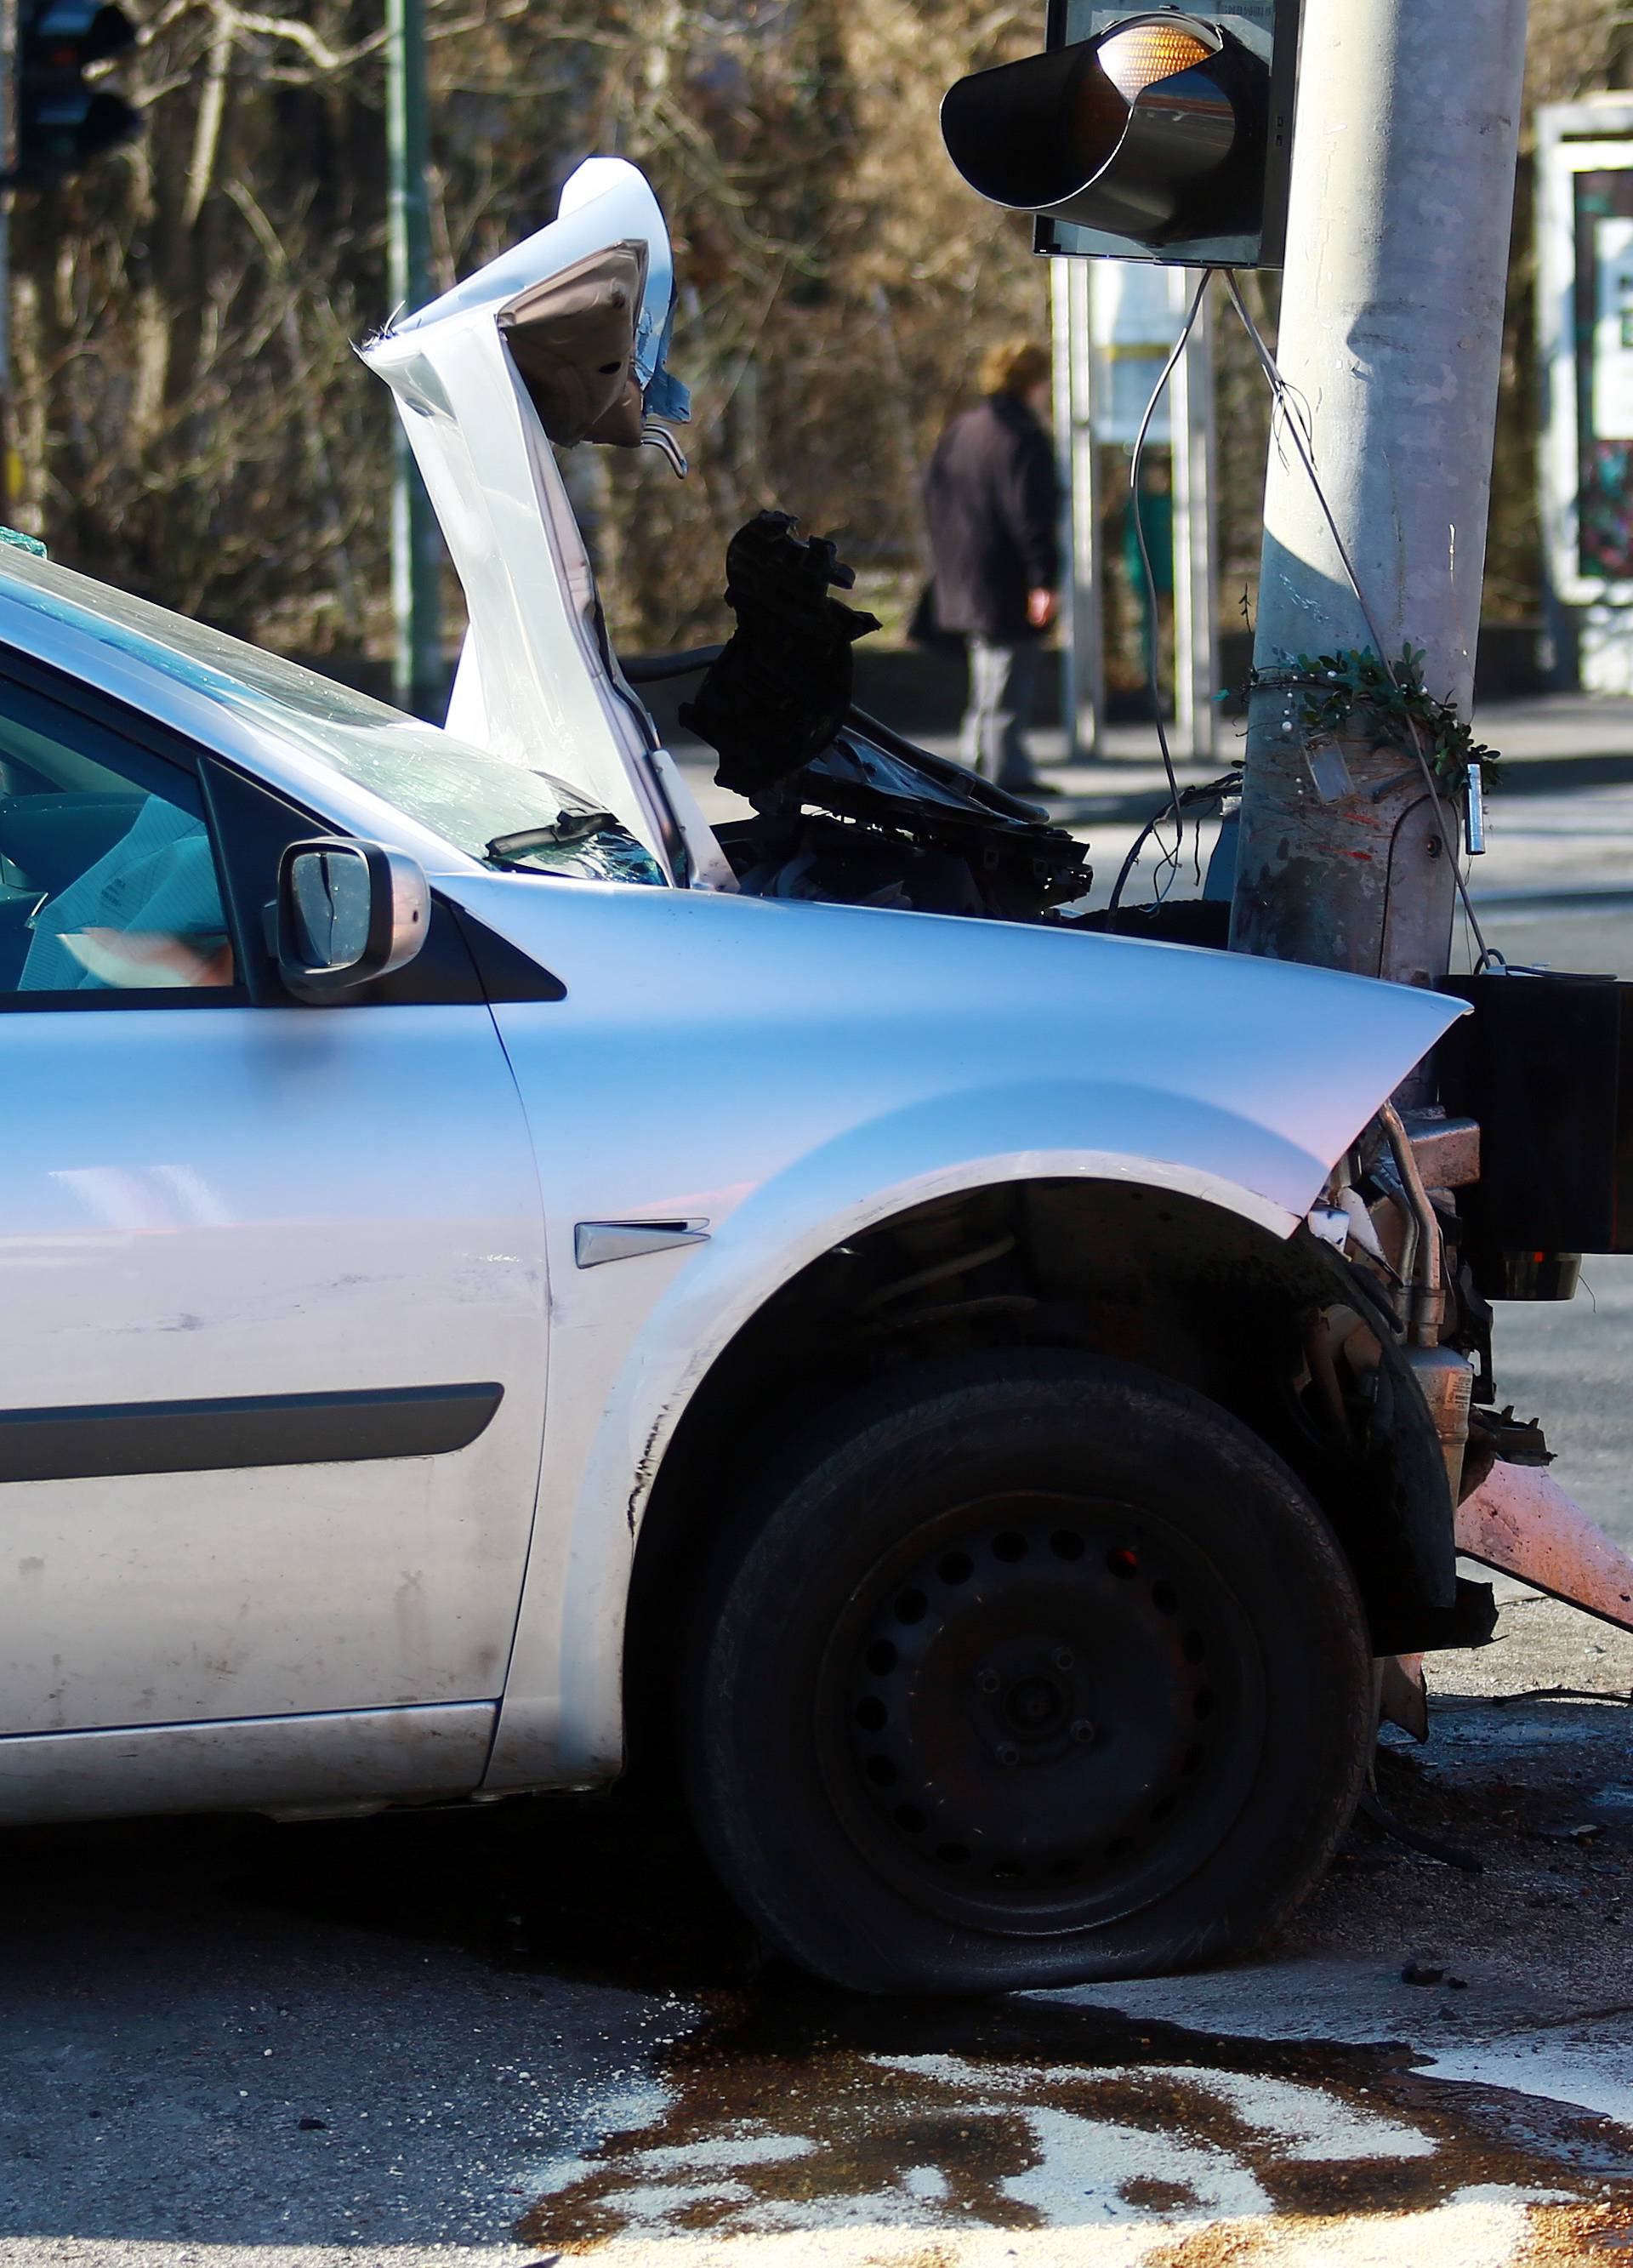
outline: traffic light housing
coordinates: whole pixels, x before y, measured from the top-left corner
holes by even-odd
[[[1112,256],[1181,265],[1277,266],[1283,257],[1299,0],[1239,0],[1243,12],[1218,15],[1192,6],[1131,11],[1075,0],[1050,0],[1043,53],[966,76],[946,93],[941,110],[942,134],[953,164],[969,184],[994,203],[1036,215],[1034,246],[1040,252]]]
[[[24,0],[19,24],[17,66],[17,158],[12,180],[21,186],[36,186],[75,173],[105,152],[129,142],[141,130],[139,114],[116,92],[85,80],[87,69],[124,52],[135,40],[135,28],[121,10],[101,0]]]

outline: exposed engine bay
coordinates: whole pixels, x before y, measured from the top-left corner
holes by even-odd
[[[753,895],[807,898],[1026,921],[1063,918],[1056,909],[1086,893],[1092,877],[1085,846],[1045,821],[1031,806],[932,755],[886,738],[886,727],[853,721],[821,755],[755,797],[756,818],[726,824],[717,830],[743,888]]]
[[[1086,896],[1092,878],[1085,846],[1048,822],[1040,809],[913,743],[854,708],[852,645],[879,622],[831,595],[855,584],[829,541],[798,537],[790,515],[763,511],[736,534],[726,550],[727,600],[737,625],[725,647],[668,657],[629,671],[636,683],[705,668],[698,691],[680,711],[681,722],[717,752],[717,784],[747,799],[755,815],[715,829],[741,888],[748,894],[1035,922],[1070,919],[1059,909]]]

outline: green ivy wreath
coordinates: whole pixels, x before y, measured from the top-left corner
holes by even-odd
[[[1468,765],[1478,766],[1484,784],[1495,781],[1500,759],[1495,750],[1475,740],[1468,723],[1459,717],[1454,702],[1437,699],[1427,691],[1423,676],[1423,651],[1406,644],[1391,671],[1370,647],[1313,655],[1302,654],[1270,670],[1250,669],[1247,688],[1297,689],[1303,696],[1298,721],[1310,736],[1337,737],[1346,733],[1362,733],[1372,747],[1413,745],[1414,730],[1443,790],[1460,793],[1466,789]]]

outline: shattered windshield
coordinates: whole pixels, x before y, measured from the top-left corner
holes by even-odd
[[[276,728],[306,755],[372,793],[468,856],[504,869],[662,885],[663,869],[613,814],[599,811],[579,791],[544,772],[488,752],[307,668],[124,593],[19,552],[4,559],[11,593],[44,614]],[[519,835],[529,838],[525,855],[494,854],[491,845]]]

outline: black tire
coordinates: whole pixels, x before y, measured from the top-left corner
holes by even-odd
[[[1161,1973],[1240,1953],[1284,1918],[1319,1879],[1357,1801],[1374,1731],[1365,1620],[1346,1560],[1308,1493],[1260,1439],[1199,1395],[1131,1366],[1043,1351],[978,1358],[916,1373],[831,1410],[754,1493],[716,1550],[699,1603],[684,1683],[687,1778],[696,1823],[727,1886],[775,1947],[830,1981],[874,1992],[979,1992]]]

